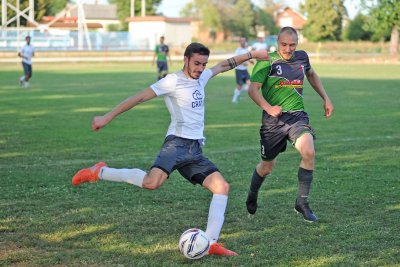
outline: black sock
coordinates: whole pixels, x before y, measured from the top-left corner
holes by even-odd
[[[298,187],[297,204],[302,204],[307,203],[307,199],[311,188],[311,184],[313,179],[313,170],[309,170],[299,167],[298,174],[298,183],[299,183]]]
[[[265,179],[265,177],[261,177],[257,172],[255,169],[251,180],[250,189],[250,191],[254,193],[258,193],[259,190],[261,186]]]

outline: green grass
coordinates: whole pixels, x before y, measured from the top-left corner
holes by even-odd
[[[241,255],[235,258],[207,257],[197,261],[186,260],[178,251],[177,244],[180,234],[189,227],[205,228],[211,194],[199,186],[193,186],[175,172],[158,191],[147,191],[127,184],[104,182],[71,187],[71,178],[76,171],[102,160],[114,167],[137,167],[147,170],[151,165],[162,143],[169,121],[169,116],[162,99],[154,99],[122,115],[101,131],[94,134],[90,128],[92,116],[106,112],[127,97],[151,84],[155,78],[154,68],[148,63],[135,64],[127,63],[83,63],[35,64],[33,77],[29,91],[17,86],[16,80],[21,74],[20,64],[2,64],[0,74],[0,266],[308,266],[400,266],[400,197],[399,193],[400,123],[400,65],[377,65],[323,64],[313,66],[320,75],[336,109],[332,119],[323,118],[322,100],[307,84],[305,91],[305,102],[313,126],[317,131],[315,176],[310,199],[311,207],[321,220],[309,225],[293,212],[297,186],[298,153],[291,147],[279,157],[276,167],[260,192],[260,207],[254,219],[248,220],[244,204],[251,174],[259,159],[258,132],[261,115],[259,108],[245,95],[237,105],[230,104],[234,83],[233,71],[212,79],[207,87],[206,116],[207,143],[203,152],[217,164],[231,186],[229,202],[220,241]],[[182,66],[174,63],[174,70]]]

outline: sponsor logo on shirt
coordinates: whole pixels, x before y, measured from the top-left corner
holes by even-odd
[[[302,88],[303,84],[303,81],[301,80],[290,80],[292,81],[286,80],[282,80],[278,83],[280,84],[275,85],[275,88],[291,88],[289,89],[296,88]]]
[[[192,94],[194,101],[192,103],[192,108],[195,108],[203,106],[203,95],[199,92],[201,91],[195,90],[193,94]]]

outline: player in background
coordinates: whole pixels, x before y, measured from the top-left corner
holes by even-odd
[[[239,99],[240,94],[245,91],[247,91],[250,84],[250,77],[249,73],[247,69],[247,66],[250,61],[246,61],[236,67],[235,70],[236,83],[236,87],[233,94],[232,103],[237,103]],[[248,53],[249,51],[247,47],[247,42],[246,38],[242,37],[240,37],[239,41],[240,47],[238,47],[235,51],[235,55],[239,55]]]
[[[25,86],[25,88],[29,88],[29,81],[32,76],[32,58],[34,55],[34,47],[30,44],[31,40],[31,36],[26,36],[25,41],[26,39],[26,44],[23,46],[18,54],[18,56],[22,58],[22,64],[24,72],[24,75],[19,78],[19,82],[20,86]]]
[[[171,61],[169,53],[169,48],[165,43],[164,45],[165,40],[164,36],[160,36],[160,44],[156,45],[152,63],[154,66],[155,60],[157,65],[158,80],[165,77],[168,73],[168,60],[171,64]]]
[[[104,180],[116,182],[125,182],[145,189],[154,190],[160,187],[174,170],[178,170],[181,175],[193,184],[200,184],[213,194],[210,205],[206,233],[210,237],[211,243],[209,254],[216,255],[236,256],[238,254],[225,248],[217,242],[222,228],[228,199],[229,185],[217,168],[215,164],[203,155],[201,147],[204,141],[204,116],[205,86],[210,79],[220,73],[227,71],[252,58],[260,60],[265,60],[269,58],[267,50],[250,52],[244,55],[236,56],[220,62],[212,68],[206,69],[210,52],[208,48],[198,43],[191,43],[184,52],[184,65],[182,70],[172,73],[133,96],[126,99],[105,115],[93,117],[92,130],[97,131],[109,124],[118,115],[131,109],[137,105],[159,96],[163,97],[171,116],[171,120],[164,143],[149,172],[137,168],[127,169],[116,169],[108,167],[105,163],[101,162],[89,168],[78,171],[72,179],[72,184],[76,186],[86,182],[94,182],[100,180]]]
[[[257,35],[257,41],[252,45],[252,49],[253,51],[262,50],[267,50],[268,47],[266,43],[265,42],[265,34],[263,32],[259,32]]]
[[[309,207],[308,198],[313,178],[315,152],[314,145],[315,134],[313,129],[310,125],[308,115],[304,110],[303,89],[303,83],[305,75],[313,88],[321,97],[324,103],[324,113],[327,119],[331,116],[334,108],[316,72],[311,67],[307,53],[303,51],[297,51],[298,37],[296,30],[291,27],[283,27],[278,36],[278,51],[270,53],[270,60],[257,62],[251,76],[251,84],[248,91],[249,95],[262,110],[262,125],[260,129],[261,145],[261,161],[256,167],[252,177],[246,204],[249,213],[254,214],[257,209],[258,192],[267,175],[271,173],[275,164],[277,156],[286,149],[287,141],[291,142],[300,154],[301,159],[298,171],[298,191],[295,203],[295,211],[302,214],[306,222],[315,222],[317,218]]]

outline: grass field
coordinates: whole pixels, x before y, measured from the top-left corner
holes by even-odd
[[[220,241],[241,255],[235,258],[207,257],[197,261],[186,260],[179,252],[177,245],[180,234],[189,227],[205,228],[211,194],[199,186],[193,186],[175,172],[158,191],[146,191],[126,184],[105,182],[72,187],[71,178],[76,171],[102,160],[114,167],[137,167],[148,170],[162,143],[169,121],[169,116],[162,99],[155,99],[123,114],[100,132],[92,133],[90,127],[92,116],[106,112],[127,97],[151,84],[155,78],[154,68],[148,63],[79,63],[35,64],[33,77],[29,91],[17,86],[17,79],[21,74],[21,65],[2,63],[0,72],[0,266],[400,266],[400,110],[400,65],[375,65],[325,64],[315,65],[336,108],[333,118],[326,120],[323,116],[322,101],[307,84],[305,91],[305,102],[313,126],[317,131],[317,156],[313,187],[310,199],[311,207],[321,220],[310,225],[293,212],[297,186],[298,155],[292,147],[279,157],[274,172],[263,186],[260,195],[260,207],[254,219],[249,221],[244,204],[251,174],[259,159],[258,132],[261,115],[259,108],[245,95],[236,106],[230,102],[234,85],[233,72],[225,73],[211,80],[207,88],[206,127],[207,144],[203,152],[217,164],[231,186],[230,198]],[[175,63],[173,69],[181,67],[180,63]]]

